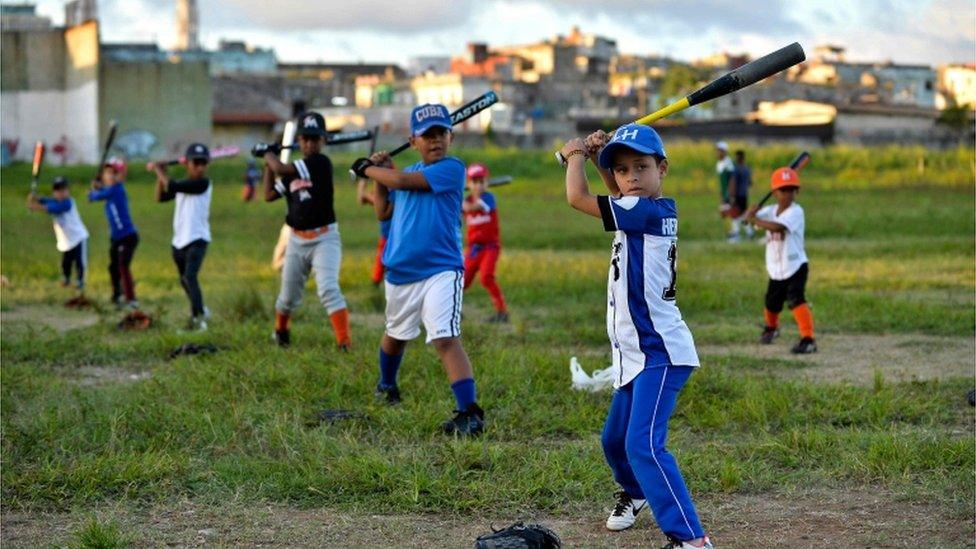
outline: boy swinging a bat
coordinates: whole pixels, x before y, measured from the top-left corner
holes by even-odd
[[[284,198],[287,205],[286,223],[291,230],[281,274],[281,289],[275,304],[275,318],[274,339],[279,346],[290,346],[291,315],[300,306],[310,271],[315,271],[318,296],[330,317],[338,349],[347,351],[351,344],[347,305],[339,285],[339,275],[342,253],[341,241],[334,209],[334,192],[331,160],[321,152],[326,133],[324,117],[314,112],[306,112],[298,118],[297,131],[303,159],[284,164],[278,157],[280,146],[276,144],[256,144],[252,150],[253,156],[264,159],[266,168],[263,173],[264,199],[269,202]]]
[[[447,154],[452,138],[452,121],[447,109],[440,104],[425,104],[412,110],[410,145],[420,153],[421,160],[402,171],[381,167],[389,162],[391,154],[382,152],[357,160],[352,169],[356,176],[376,181],[374,207],[380,220],[392,219],[390,237],[383,255],[383,263],[386,268],[386,330],[382,338],[379,351],[380,380],[375,394],[392,404],[401,400],[397,377],[407,342],[419,336],[421,324],[427,331],[426,341],[434,346],[445,368],[456,403],[455,416],[443,424],[444,433],[465,436],[479,435],[484,429],[484,413],[476,401],[476,388],[472,366],[462,346],[460,337],[464,266],[460,238],[460,216],[466,177],[464,162]],[[391,209],[391,194],[395,203]]]

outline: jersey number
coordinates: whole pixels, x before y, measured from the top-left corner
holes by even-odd
[[[676,242],[672,242],[668,251],[668,257],[670,268],[671,277],[669,286],[663,289],[662,298],[667,301],[673,301],[676,297],[676,257],[677,253],[676,248]]]

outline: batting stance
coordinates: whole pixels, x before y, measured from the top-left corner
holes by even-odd
[[[57,248],[62,254],[61,268],[62,272],[61,285],[68,288],[73,265],[75,267],[76,287],[79,292],[84,290],[87,265],[87,245],[89,234],[80,216],[76,203],[70,195],[68,180],[61,175],[54,179],[52,187],[52,197],[39,197],[32,191],[28,197],[27,207],[32,211],[45,212],[52,216]]]
[[[307,112],[299,116],[297,133],[303,158],[286,164],[277,159],[281,147],[276,144],[258,144],[251,150],[254,156],[266,160],[263,176],[265,201],[286,198],[287,209],[286,222],[292,233],[288,242],[281,277],[281,289],[275,305],[276,314],[274,338],[279,346],[290,346],[290,325],[292,313],[300,306],[310,270],[314,269],[319,300],[329,313],[339,350],[347,351],[351,344],[347,305],[339,285],[339,275],[342,252],[340,236],[334,210],[334,192],[331,160],[320,152],[326,132],[324,119],[319,113]],[[275,174],[281,179],[275,183]]]
[[[472,366],[461,342],[461,314],[463,295],[463,261],[460,238],[460,215],[465,179],[465,166],[461,160],[447,154],[452,138],[450,116],[444,105],[426,104],[412,110],[410,145],[420,153],[421,160],[401,171],[387,168],[391,155],[383,152],[356,161],[352,168],[357,177],[376,181],[374,206],[378,219],[392,219],[390,237],[383,255],[385,268],[386,328],[379,349],[380,380],[375,394],[393,405],[401,400],[397,379],[407,342],[420,335],[422,324],[427,332],[426,341],[435,347],[450,381],[456,404],[455,416],[441,425],[446,434],[477,435],[484,430],[484,412],[477,404],[477,392]]]
[[[610,340],[616,388],[602,436],[604,454],[622,491],[605,527],[613,531],[632,527],[636,514],[649,504],[659,526],[671,541],[667,547],[686,549],[710,546],[674,457],[666,449],[668,422],[682,388],[699,363],[693,338],[676,305],[677,212],[674,200],[662,197],[662,182],[669,169],[663,142],[651,127],[632,123],[617,129],[607,145],[599,149],[606,137],[602,131],[588,137],[586,142],[577,138],[566,143],[560,152],[567,161],[566,184],[567,199],[574,209],[603,220],[604,229],[614,233],[608,281],[607,329]],[[598,165],[605,183],[614,196],[590,195],[584,166],[588,157]]]
[[[763,344],[770,344],[779,334],[779,316],[786,301],[789,305],[798,326],[801,338],[790,350],[795,354],[809,354],[817,351],[812,312],[805,298],[805,290],[808,274],[808,261],[804,246],[805,218],[803,208],[794,200],[800,188],[800,178],[796,171],[788,167],[781,167],[771,175],[771,187],[778,203],[762,208],[752,207],[747,214],[747,220],[766,231],[766,263],[769,279],[764,308],[765,325],[759,341]]]

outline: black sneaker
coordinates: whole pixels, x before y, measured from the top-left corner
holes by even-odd
[[[764,328],[760,338],[760,343],[768,345],[772,343],[774,339],[779,336],[779,329],[767,326],[764,326]]]
[[[280,347],[290,347],[290,330],[276,330],[274,333],[273,338],[276,344]]]
[[[797,344],[792,347],[791,352],[794,354],[808,354],[817,352],[817,346],[814,338],[804,337]]]
[[[477,404],[471,403],[465,411],[455,410],[453,418],[443,423],[442,427],[446,434],[454,434],[462,436],[476,436],[482,433],[484,428],[484,412]]]
[[[492,316],[489,320],[490,323],[509,323],[509,316],[507,312],[499,312]]]
[[[378,384],[374,392],[374,396],[378,399],[384,399],[386,403],[392,406],[401,403],[401,396],[398,387],[394,385],[394,386],[385,388]]]

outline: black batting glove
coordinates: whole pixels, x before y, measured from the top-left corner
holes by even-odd
[[[278,155],[281,151],[281,147],[279,144],[275,143],[270,144],[266,143],[258,143],[253,146],[251,150],[251,154],[256,158],[263,158],[266,153],[270,152]]]
[[[368,179],[364,171],[368,168],[376,165],[368,158],[363,157],[356,160],[353,164],[350,169],[356,176],[363,179]]]

